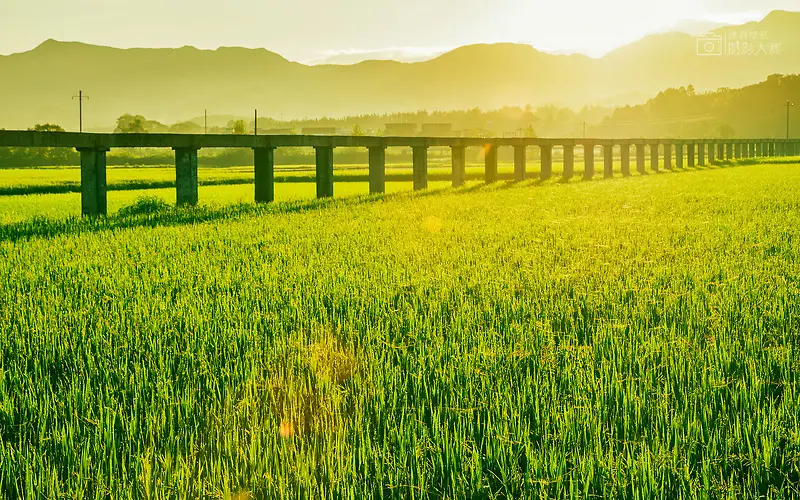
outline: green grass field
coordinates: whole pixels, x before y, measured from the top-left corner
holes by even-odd
[[[5,498],[552,498],[788,498],[800,496],[800,164],[765,164],[646,175],[591,182],[470,185],[428,193],[399,192],[382,197],[343,195],[367,192],[366,183],[336,184],[336,199],[314,201],[312,183],[276,187],[281,204],[254,206],[251,185],[201,187],[199,208],[162,207],[86,221],[66,216],[79,213],[79,194],[0,197],[0,489]],[[109,193],[113,212],[146,193],[174,202],[174,189]]]

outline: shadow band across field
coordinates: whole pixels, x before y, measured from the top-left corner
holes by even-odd
[[[60,184],[50,185],[36,185],[0,187],[0,196],[13,196],[80,193],[81,187],[79,182],[65,182]],[[175,181],[126,181],[117,183],[110,183],[107,187],[107,191],[127,191],[175,188]],[[198,186],[217,186],[246,185],[255,183],[252,178],[234,178],[228,179],[199,180]],[[275,183],[316,183],[315,176],[279,175],[275,177]],[[357,175],[343,174],[334,176],[334,183],[369,183],[369,174]],[[413,174],[388,174],[384,177],[386,182],[413,182]],[[449,174],[443,174],[433,173],[428,176],[429,181],[450,181],[453,177]],[[465,175],[465,181],[475,181],[484,179],[483,174],[473,174]],[[513,180],[513,174],[498,174],[498,180]]]
[[[235,219],[248,216],[299,213],[328,208],[361,205],[384,200],[425,197],[439,195],[445,192],[456,194],[466,194],[482,190],[493,190],[507,189],[520,184],[512,181],[493,184],[478,184],[456,188],[431,189],[423,191],[393,193],[389,194],[356,196],[344,198],[327,198],[280,202],[268,204],[245,203],[223,206],[208,205],[188,206],[162,206],[151,211],[132,214],[117,214],[106,217],[87,218],[73,217],[62,220],[57,220],[41,217],[35,217],[24,221],[0,225],[0,242],[12,242],[40,238],[49,238],[66,235],[146,227],[161,227],[185,225]],[[537,186],[541,184],[540,180],[525,181],[524,186]]]
[[[481,183],[455,188],[446,188],[388,194],[355,196],[344,198],[326,198],[272,203],[268,204],[242,203],[225,206],[206,205],[186,206],[161,205],[151,210],[133,213],[120,213],[106,217],[88,218],[72,217],[61,220],[37,217],[18,222],[0,225],[0,242],[13,242],[24,240],[130,228],[175,226],[227,220],[256,215],[273,215],[304,212],[334,207],[354,206],[386,200],[432,196],[444,193],[467,194],[479,191],[496,191],[522,185],[529,187],[542,185],[546,183],[538,178],[517,182],[504,175],[500,181],[492,184]],[[728,161],[711,165],[677,168],[648,173],[654,175],[669,173],[685,173],[741,165],[752,165],[760,162],[747,159],[733,163]],[[549,182],[560,184],[566,181],[555,174]],[[471,180],[482,179],[484,176],[472,176]],[[591,180],[579,180],[579,182],[596,182]],[[577,171],[574,179],[579,179]],[[315,179],[311,177],[309,183]]]

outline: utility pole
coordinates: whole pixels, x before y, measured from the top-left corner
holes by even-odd
[[[207,114],[207,110],[208,109],[204,110],[204,134],[207,134],[208,125]]]
[[[790,108],[795,105],[790,101],[788,99],[785,105],[787,109],[786,122],[786,138],[788,141],[789,137],[789,133],[790,113]]]
[[[82,101],[85,99],[89,100],[89,96],[84,96],[80,90],[78,96],[73,96],[72,99],[78,99],[79,103],[79,132],[83,133],[82,132]]]

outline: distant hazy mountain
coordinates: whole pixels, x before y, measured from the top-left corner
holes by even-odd
[[[553,55],[540,52],[527,45],[505,44],[464,46],[423,62],[368,61],[353,65],[329,65],[309,66],[292,62],[265,49],[222,48],[210,51],[186,47],[178,49],[119,49],[75,43],[48,41],[29,52],[0,57],[0,128],[20,128],[43,122],[56,122],[70,129],[77,129],[77,103],[69,99],[80,89],[91,97],[85,104],[85,124],[90,127],[109,126],[122,113],[134,113],[168,123],[204,112],[249,116],[256,107],[262,116],[308,117],[349,115],[425,109],[434,110],[553,104],[573,106],[603,102],[621,104],[619,96],[651,95],[665,88],[693,84],[698,91],[756,83],[773,73],[800,73],[800,12],[774,11],[760,22],[717,29],[720,40],[702,40],[701,51],[727,50],[721,43],[753,43],[760,55],[698,55],[697,37],[683,33],[652,35],[596,59],[581,55]]]

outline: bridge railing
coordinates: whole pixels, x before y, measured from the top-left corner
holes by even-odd
[[[106,154],[111,148],[170,148],[175,151],[176,199],[178,205],[195,205],[198,201],[198,150],[204,148],[249,148],[253,150],[255,201],[263,204],[274,201],[274,149],[282,147],[314,147],[316,152],[316,193],[319,198],[330,197],[334,194],[333,151],[335,147],[361,147],[369,150],[369,193],[385,193],[386,147],[408,147],[412,149],[414,190],[426,189],[428,184],[428,147],[450,147],[452,152],[452,186],[457,187],[465,183],[466,147],[483,147],[485,163],[484,177],[487,184],[498,180],[498,147],[514,148],[514,179],[519,182],[527,177],[527,147],[539,147],[541,163],[540,177],[543,181],[552,177],[553,148],[560,148],[563,160],[563,178],[568,179],[574,176],[575,148],[582,147],[584,155],[584,179],[591,180],[595,175],[595,151],[600,150],[603,160],[603,177],[613,177],[614,157],[618,148],[622,175],[631,175],[631,151],[633,147],[635,167],[639,173],[647,173],[646,154],[649,149],[649,168],[653,171],[714,163],[718,160],[800,155],[800,141],[792,139],[610,139],[407,137],[280,135],[247,136],[239,135],[153,134],[102,134],[19,131],[0,131],[0,147],[70,147],[80,151],[82,215],[87,216],[105,215],[107,211]]]

